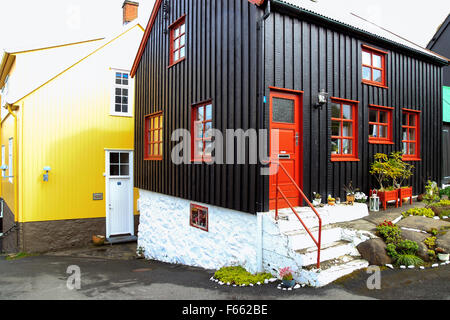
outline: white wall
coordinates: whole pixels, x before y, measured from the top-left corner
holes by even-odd
[[[176,264],[180,264],[201,267],[207,269],[218,269],[224,266],[240,265],[253,273],[257,271],[257,217],[254,215],[199,203],[142,190],[140,190],[140,197],[138,201],[138,208],[140,212],[140,221],[138,239],[138,247],[144,248],[146,258]],[[190,226],[190,203],[194,203],[209,208],[209,233]]]

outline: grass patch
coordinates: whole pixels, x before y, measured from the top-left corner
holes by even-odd
[[[421,258],[416,256],[412,254],[401,254],[396,257],[395,264],[398,266],[402,265],[407,266],[412,266],[410,265],[419,266],[424,264],[424,262]]]
[[[21,253],[7,255],[6,259],[7,261],[11,261],[25,258],[39,255],[37,254],[32,254],[23,252],[19,252]]]
[[[250,273],[241,266],[235,267],[226,267],[222,268],[215,273],[214,278],[224,283],[235,284],[239,286],[243,285],[256,284],[259,282],[263,284],[265,280],[273,278],[272,274],[266,273],[259,273],[254,275]]]

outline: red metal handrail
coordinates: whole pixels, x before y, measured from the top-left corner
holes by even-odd
[[[317,268],[320,268],[321,239],[322,229],[322,219],[317,211],[291,176],[285,168],[281,163],[277,162],[278,168],[276,178],[276,197],[275,201],[276,205],[275,219],[278,220],[278,194],[280,193],[298,219],[312,239],[318,248],[317,264]],[[305,224],[290,202],[282,191],[279,186],[279,173],[280,175],[279,167],[283,170],[292,183],[297,189],[302,197],[313,211],[319,220],[319,230],[318,239],[317,241],[309,229]]]

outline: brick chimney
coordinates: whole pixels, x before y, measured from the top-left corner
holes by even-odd
[[[138,18],[138,11],[139,3],[137,2],[125,0],[122,7],[123,9],[123,23],[124,25],[129,23],[133,21]]]

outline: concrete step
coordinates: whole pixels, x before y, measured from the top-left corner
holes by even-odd
[[[338,258],[342,256],[358,256],[360,255],[358,251],[353,244],[346,241],[336,241],[328,244],[321,247],[320,261],[323,262]],[[302,260],[302,264],[306,266],[312,265],[317,263],[317,258],[318,250],[316,246],[296,251],[297,254],[301,255]]]
[[[283,234],[288,237],[289,241],[290,248],[295,251],[310,248],[317,246],[309,234],[304,230],[299,230]],[[321,244],[322,247],[335,242],[342,240],[342,228],[337,228],[327,227],[322,229],[322,233]],[[312,228],[311,232],[315,239],[318,240],[319,234],[318,228]]]
[[[354,272],[368,267],[369,263],[359,257],[345,255],[335,259],[329,260],[322,263],[320,269],[316,269],[314,264],[299,271],[294,277],[299,284],[304,284],[315,287],[322,287],[338,279]]]
[[[137,242],[138,238],[135,236],[121,236],[117,237],[111,237],[106,239],[105,244],[112,244],[110,245],[117,244],[128,243],[133,242]]]

